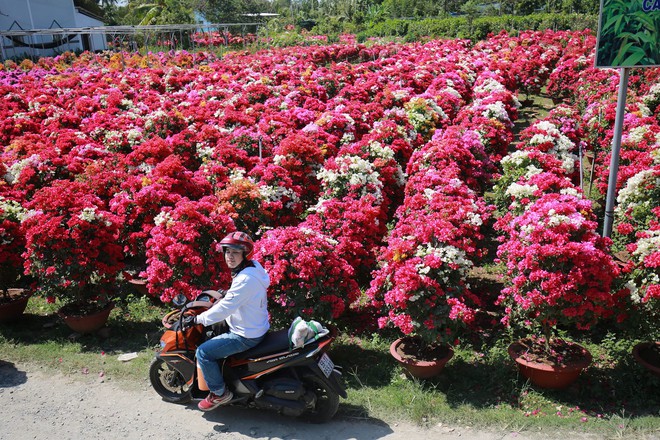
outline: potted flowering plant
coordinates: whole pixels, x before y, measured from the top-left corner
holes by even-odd
[[[38,190],[27,206],[29,210],[22,224],[26,239],[25,272],[35,278],[38,290],[51,301],[61,300],[64,304],[60,311],[61,317],[73,316],[80,317],[104,311],[106,320],[112,308],[111,296],[117,275],[123,266],[122,246],[118,244],[119,218],[107,211],[99,198],[86,192],[86,186],[83,182],[57,181],[50,186]],[[104,325],[104,321],[95,328],[77,330],[70,322],[66,323],[76,331],[91,332]]]
[[[418,377],[430,377],[439,373],[452,354],[451,345],[456,343],[475,317],[475,308],[480,301],[469,289],[466,280],[473,263],[470,258],[479,253],[475,242],[483,238],[480,227],[489,214],[482,201],[457,178],[437,178],[445,183],[407,196],[404,204],[397,212],[398,221],[388,238],[387,245],[379,255],[379,268],[373,274],[373,279],[367,293],[373,307],[381,313],[377,323],[381,328],[393,323],[405,336],[394,342],[390,350],[393,356],[412,374]]]
[[[0,275],[0,288],[5,296],[8,294],[7,290],[17,279],[22,271],[23,261],[21,255],[25,249],[25,238],[20,228],[20,223],[26,212],[20,203],[0,196],[0,263],[3,269]]]
[[[274,227],[283,226],[290,226],[298,223],[300,215],[304,212],[305,203],[300,198],[303,191],[301,185],[295,185],[289,176],[289,172],[284,168],[274,163],[268,163],[264,163],[256,166],[250,171],[249,177],[255,180],[260,196],[263,200],[262,206],[259,206],[259,210],[263,212],[264,221],[267,218]],[[263,227],[268,224],[261,223],[258,227]],[[277,216],[271,214],[267,216],[266,213],[277,213]],[[227,185],[225,191],[230,189],[231,185]]]
[[[433,240],[425,242],[414,237],[391,238],[382,257],[387,261],[376,273],[367,294],[372,300],[372,305],[383,312],[378,320],[379,327],[385,327],[389,322],[400,329],[405,337],[397,340],[390,351],[397,360],[402,359],[404,367],[411,364],[419,366],[441,362],[438,368],[421,375],[410,369],[411,373],[420,377],[429,377],[437,374],[451,356],[451,347],[474,318],[473,297],[467,288],[466,277],[471,265],[463,250]]]
[[[158,295],[162,302],[169,302],[178,294],[182,293],[191,299],[205,289],[228,284],[229,278],[221,252],[216,249],[219,240],[228,233],[236,229],[232,220],[227,214],[221,213],[218,200],[215,196],[207,196],[195,202],[185,198],[180,200],[175,207],[164,207],[154,220],[155,225],[146,244],[147,270],[139,276],[146,277],[149,294]]]
[[[543,120],[535,123],[526,129],[521,134],[521,144],[527,150],[535,151],[549,154],[561,162],[561,166],[567,176],[571,176],[576,172],[578,160],[578,156],[575,154],[578,146],[567,136],[560,129],[560,127],[550,120]]]
[[[530,329],[533,335],[511,345],[509,352],[519,365],[522,373],[540,387],[563,388],[573,382],[590,363],[591,357],[585,349],[574,343],[556,338],[557,325],[573,326],[579,329],[588,329],[600,319],[615,317],[617,310],[621,311],[622,292],[612,292],[619,270],[609,251],[611,240],[596,233],[597,224],[589,201],[574,195],[549,193],[542,196],[523,213],[503,226],[508,239],[498,247],[498,257],[506,263],[509,284],[501,293],[497,301],[505,307],[504,324]],[[550,378],[542,377],[545,371],[550,372]]]
[[[444,111],[432,98],[412,97],[409,101],[404,104],[404,108],[411,124],[418,133],[422,135],[425,139],[429,139],[437,128],[447,122],[448,118]]]
[[[27,305],[28,300],[31,295],[27,290],[20,288],[17,284],[23,269],[23,259],[21,255],[25,250],[25,237],[19,225],[26,212],[20,203],[0,196],[0,265],[3,269],[0,273],[0,321],[14,320],[23,313]]]
[[[500,215],[506,217],[521,215],[525,208],[540,196],[549,192],[560,192],[561,188],[556,184],[561,182],[562,189],[567,185],[574,187],[569,179],[565,178],[565,171],[562,167],[562,161],[550,154],[534,150],[517,150],[504,157],[500,163],[503,171],[494,187],[494,194],[495,204]]]
[[[159,213],[163,206],[174,206],[182,197],[198,198],[210,192],[210,184],[186,169],[176,155],[170,155],[153,167],[149,165],[144,166],[145,172],[139,172],[128,177],[122,184],[122,191],[117,192],[109,202],[111,212],[122,218],[119,241],[124,247],[123,252],[143,263],[146,258],[146,244],[151,230],[154,226],[154,219]]]
[[[267,231],[257,243],[255,249],[255,259],[260,260],[270,276],[269,298],[280,306],[271,310],[271,319],[281,324],[289,325],[294,318],[299,315],[307,319],[311,318],[319,320],[335,321],[344,315],[350,305],[358,298],[359,288],[353,277],[354,269],[336,253],[337,240],[306,226],[279,228]]]
[[[613,232],[613,237],[618,250],[623,250],[628,245],[635,242],[637,234],[646,230],[653,221],[657,219],[658,204],[660,200],[660,186],[658,182],[660,178],[660,164],[655,167],[641,170],[629,179],[624,187],[618,193],[615,213],[616,227]]]
[[[370,273],[375,263],[375,251],[380,243],[386,231],[386,220],[382,210],[380,200],[375,196],[370,194],[359,198],[345,197],[341,199],[331,198],[325,200],[321,198],[317,205],[308,211],[309,213],[305,220],[301,225],[320,232],[333,238],[337,241],[335,248],[335,255],[346,261],[355,270],[355,279],[360,283],[369,281]]]
[[[314,177],[324,160],[324,157],[321,150],[310,137],[296,132],[290,134],[277,145],[273,148],[273,163],[283,168],[286,172],[291,181],[293,188],[300,189],[298,197],[305,206],[312,204],[316,199],[320,190],[318,179]]]
[[[633,348],[633,355],[640,364],[660,377],[660,333],[657,324],[660,320],[660,208],[656,207],[653,211],[656,219],[650,221],[650,229],[637,233],[638,241],[628,244],[627,249],[631,257],[624,269],[626,285],[630,292],[632,323],[637,333],[643,335],[644,339]]]
[[[232,172],[230,176],[229,181],[225,187],[217,191],[217,195],[220,211],[228,215],[241,230],[250,231],[251,234],[255,234],[260,227],[272,225],[273,221],[273,212],[268,209],[266,197],[261,191],[261,187],[256,184],[252,179],[244,176],[244,171],[239,169]]]

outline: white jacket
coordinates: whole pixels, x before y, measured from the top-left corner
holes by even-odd
[[[231,286],[222,299],[218,301],[209,309],[196,317],[196,322],[208,326],[226,319],[231,332],[247,338],[255,338],[264,335],[270,327],[267,306],[267,289],[270,283],[270,278],[262,266],[257,261],[251,260],[255,267],[246,267],[233,278]]]

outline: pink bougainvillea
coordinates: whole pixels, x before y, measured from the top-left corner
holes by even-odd
[[[288,323],[298,314],[307,318],[312,317],[327,320],[338,320],[359,296],[359,287],[353,278],[354,270],[346,261],[338,256],[335,250],[337,243],[333,238],[309,228],[301,227],[289,227],[267,231],[257,244],[254,257],[262,262],[271,279],[271,287],[268,294],[274,305],[270,308],[271,316],[278,323]]]
[[[37,279],[40,292],[48,297],[68,301],[90,300],[107,295],[116,276],[123,267],[123,253],[118,241],[120,218],[105,210],[102,202],[96,195],[88,193],[83,182],[57,181],[50,186],[38,190],[26,206],[29,210],[22,224],[26,239],[25,262],[25,273]]]
[[[141,276],[146,276],[149,293],[168,303],[176,294],[183,294],[191,299],[203,290],[229,288],[229,274],[222,253],[216,246],[226,234],[235,230],[234,224],[229,215],[218,213],[218,200],[211,195],[196,201],[192,201],[185,198],[178,201],[174,207],[164,207],[154,220],[154,226],[146,243],[147,268]]]
[[[597,224],[593,215],[590,201],[571,195],[548,193],[529,206],[521,215],[512,219],[505,227],[509,239],[499,246],[498,255],[506,265],[512,283],[502,291],[498,301],[506,306],[505,322],[511,323],[552,327],[559,323],[574,325],[582,329],[588,329],[600,319],[623,315],[620,294],[612,291],[620,270],[609,253],[610,239],[602,237],[596,233]]]
[[[3,272],[0,276],[0,290],[11,287],[11,285],[23,271],[23,259],[22,254],[25,249],[25,237],[24,232],[21,228],[21,222],[26,214],[26,210],[16,201],[0,196],[0,264],[3,268]]]
[[[38,205],[48,206],[70,186],[80,189],[80,202],[112,224],[98,236],[121,246],[116,259],[133,258],[148,266],[152,292],[167,301],[177,290],[192,296],[197,289],[223,282],[225,274],[200,236],[214,236],[234,227],[248,230],[263,243],[259,256],[272,270],[271,298],[278,302],[273,315],[281,320],[300,311],[333,319],[345,317],[361,289],[368,289],[382,324],[392,323],[407,333],[421,330],[448,340],[470,321],[481,298],[472,295],[465,282],[467,267],[485,256],[484,238],[492,210],[483,199],[500,173],[494,192],[500,217],[497,224],[504,237],[517,230],[511,226],[549,194],[578,197],[579,151],[593,151],[595,191],[604,192],[609,163],[606,147],[612,143],[617,71],[593,68],[594,37],[587,32],[523,31],[514,37],[502,32],[476,44],[467,40],[433,40],[408,44],[374,40],[362,45],[352,36],[342,35],[339,43],[319,42],[310,35],[300,36],[314,45],[224,53],[222,59],[210,52],[68,54],[21,63],[5,62],[0,67],[0,195],[40,214]],[[660,93],[651,68],[632,77],[617,189],[624,190],[630,180],[656,166]],[[615,229],[642,269],[655,271],[653,256],[639,253],[653,232],[651,210],[636,205],[623,211]],[[539,124],[531,124],[514,144],[513,130],[522,98],[546,85],[552,99],[564,101]],[[68,262],[85,266],[94,249],[67,250]],[[227,43],[228,35],[197,34],[202,44]],[[39,257],[35,247],[41,239],[33,234],[27,244],[31,261]],[[655,292],[654,282],[637,292]],[[79,201],[64,197],[73,210]],[[24,227],[36,227],[27,216]],[[583,242],[591,243],[592,227]]]

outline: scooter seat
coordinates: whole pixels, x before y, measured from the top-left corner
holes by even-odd
[[[269,331],[261,342],[256,346],[248,350],[232,356],[233,359],[239,360],[259,358],[268,355],[280,352],[301,350],[303,349],[291,349],[290,344],[288,330],[283,328],[282,330]],[[328,338],[334,338],[336,335],[336,329],[329,325],[329,334],[323,336],[316,340],[310,341],[305,344],[305,347],[314,346]]]
[[[261,342],[256,346],[246,351],[234,355],[233,358],[237,359],[258,358],[268,354],[289,350],[288,330],[284,329],[283,330],[273,331],[268,331],[262,342]]]

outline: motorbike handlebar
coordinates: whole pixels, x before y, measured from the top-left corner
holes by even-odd
[[[197,308],[209,309],[211,306],[213,304],[207,301],[194,301],[187,303],[183,308],[184,311],[193,309]]]
[[[165,328],[170,329],[173,323],[180,320],[182,314],[187,314],[191,312],[195,314],[199,314],[199,309],[208,309],[212,306],[214,302],[223,298],[226,292],[225,290],[215,291],[217,290],[204,290],[196,298],[196,300],[187,303],[179,310],[174,310],[166,314],[162,319],[162,323]],[[214,298],[211,302],[208,297]],[[197,300],[200,298],[205,298],[202,300]]]
[[[217,291],[215,290],[206,290],[201,292],[200,296],[203,295],[208,295],[214,298],[216,301],[222,299],[225,295],[226,291],[224,290]]]

